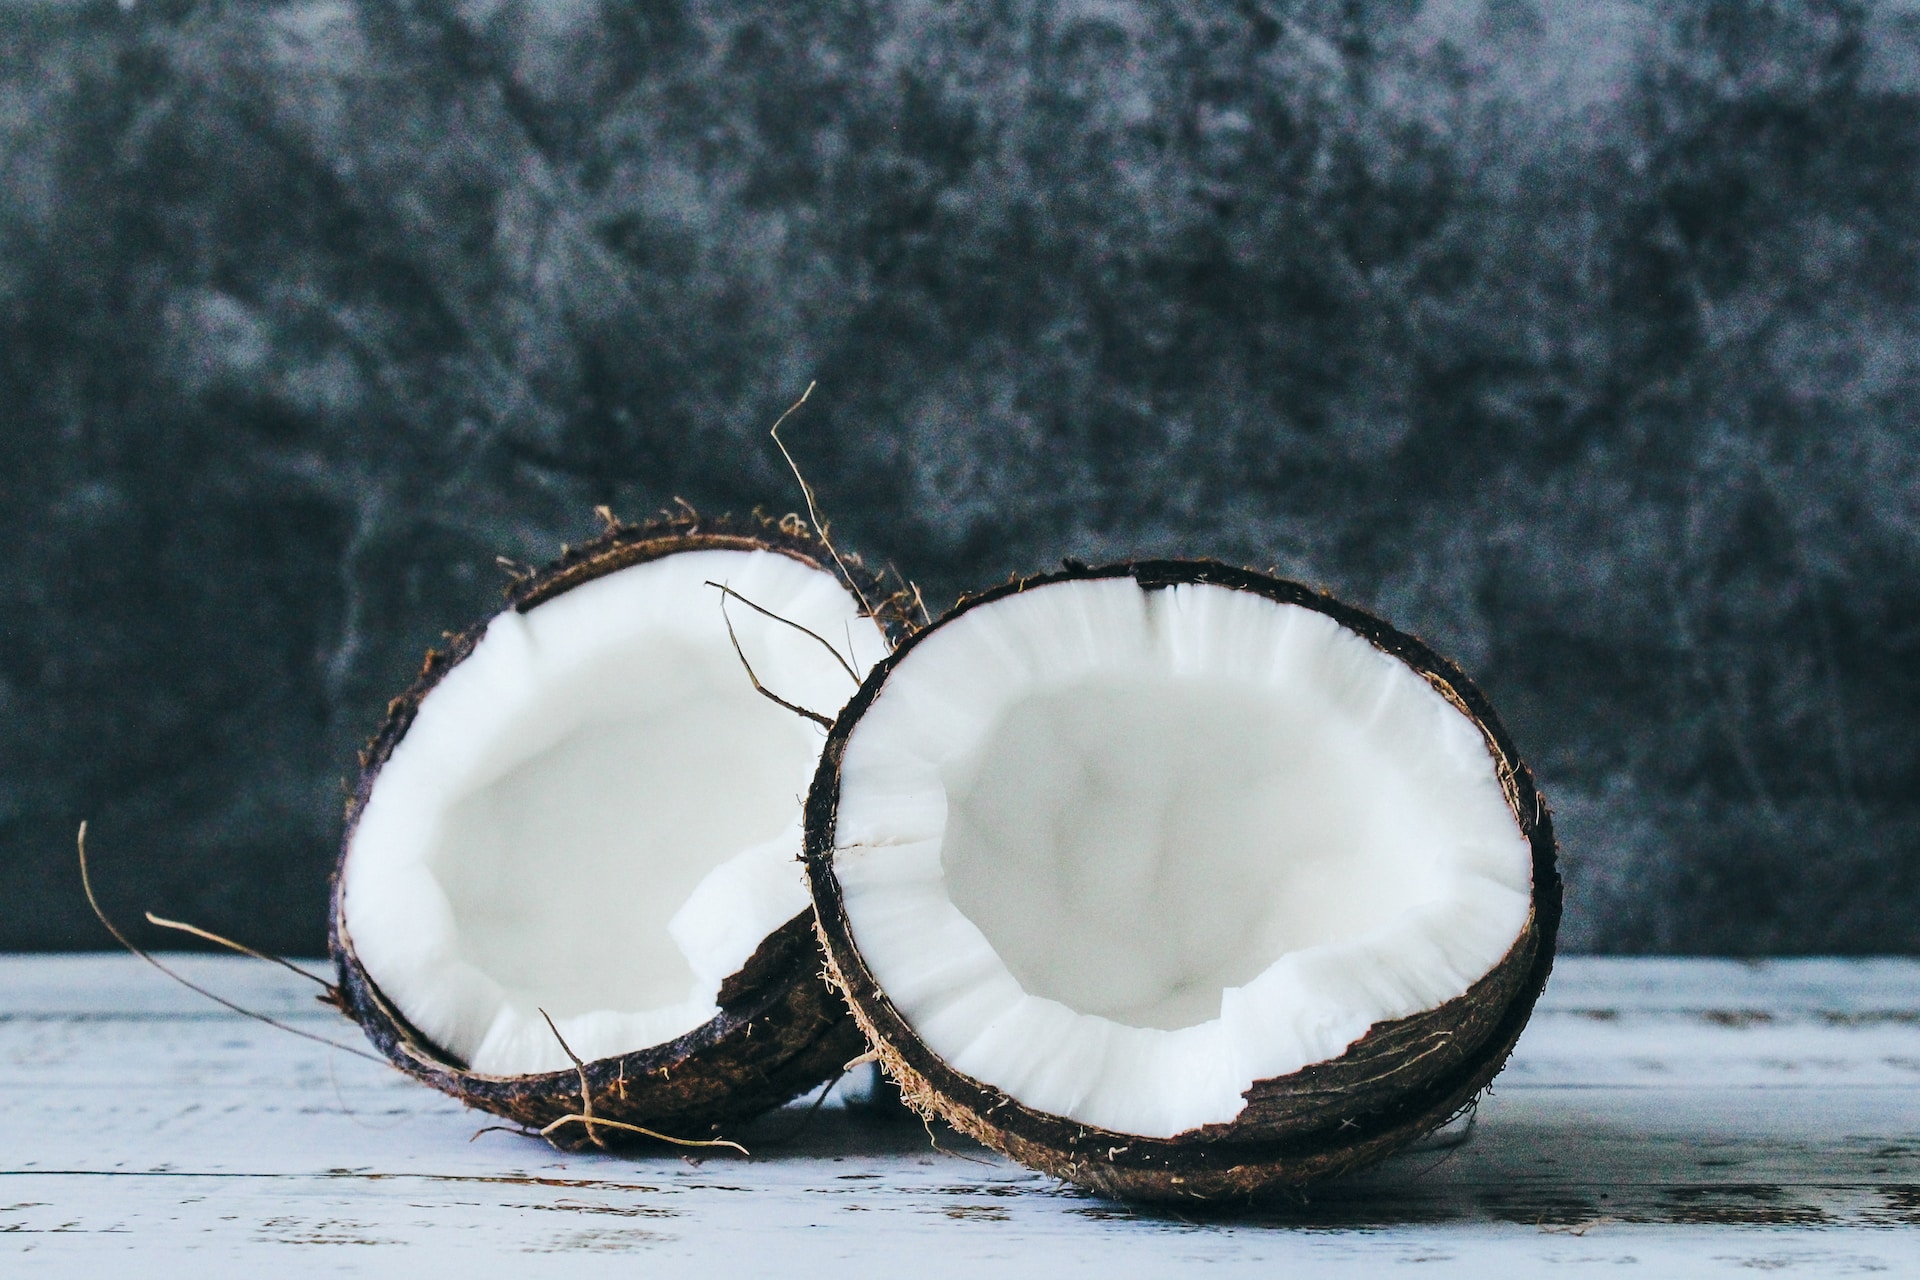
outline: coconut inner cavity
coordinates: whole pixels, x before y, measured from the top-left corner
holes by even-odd
[[[1351,724],[1319,718],[1314,698],[1211,678],[1144,674],[1128,682],[1110,677],[1032,692],[1010,705],[971,755],[946,772],[949,818],[941,856],[954,904],[977,925],[1027,992],[1129,1025],[1174,1030],[1217,1017],[1224,988],[1245,986],[1282,954],[1362,937],[1433,894],[1435,868],[1402,822],[1407,797],[1381,795],[1362,738]]]
[[[557,741],[482,783],[451,804],[429,857],[430,871],[449,900],[465,959],[495,980],[535,998],[556,1018],[607,1009],[642,1010],[683,1002],[696,975],[667,926],[709,872],[732,856],[782,835],[793,823],[793,780],[819,746],[813,727],[755,695],[734,657],[683,643],[645,639],[606,654],[503,731],[505,737],[531,743],[549,735],[554,720],[579,721]],[[634,680],[635,672],[674,672],[673,680]]]
[[[1507,803],[1485,736],[1419,674],[1319,612],[1216,586],[1190,585],[1145,592],[1128,577],[1057,582],[973,608],[926,637],[901,660],[846,742],[834,864],[853,937],[874,977],[920,1038],[949,1065],[1036,1108],[1120,1132],[1163,1137],[1235,1118],[1250,1084],[1337,1056],[1375,1023],[1420,1012],[1461,994],[1500,960],[1523,930],[1531,904],[1531,851]]]
[[[683,552],[601,576],[525,612],[498,615],[472,653],[433,688],[376,780],[342,871],[345,929],[370,977],[417,1029],[478,1072],[507,1075],[566,1068],[570,1063],[540,1013],[551,1014],[571,1049],[587,1060],[645,1048],[692,1030],[715,1015],[718,988],[771,932],[807,907],[798,864],[800,803],[816,763],[823,731],[754,693],[729,640],[714,580],[836,642],[861,672],[885,651],[881,634],[835,577],[776,552]],[[791,701],[831,715],[854,691],[846,671],[815,641],[734,602],[727,613],[760,681]]]

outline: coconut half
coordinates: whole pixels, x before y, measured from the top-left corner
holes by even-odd
[[[716,1123],[774,1107],[827,1078],[860,1049],[858,1032],[822,988],[799,855],[802,801],[825,734],[822,727],[756,693],[741,658],[768,690],[818,716],[831,717],[888,645],[883,627],[836,561],[800,524],[740,526],[688,516],[643,527],[618,526],[515,585],[505,610],[433,654],[365,752],[334,887],[331,938],[343,1005],[400,1068],[474,1106],[538,1129],[583,1111],[675,1137],[706,1137]],[[619,1135],[574,1124],[551,1135],[572,1145]]]
[[[876,666],[832,729],[807,803],[807,869],[831,976],[909,1102],[1029,1165],[1109,1194],[1149,1198],[1234,1196],[1345,1172],[1386,1155],[1459,1114],[1502,1066],[1547,978],[1561,902],[1549,819],[1531,777],[1484,698],[1452,664],[1384,622],[1297,584],[1208,562],[1146,562],[1030,577],[966,601]]]

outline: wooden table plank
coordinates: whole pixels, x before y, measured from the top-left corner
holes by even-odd
[[[1157,1275],[1191,1263],[1243,1274],[1591,1275],[1919,1274],[1920,1182],[1920,962],[1563,960],[1532,1027],[1471,1126],[1303,1201],[1236,1213],[1140,1211],[1063,1188],[945,1132],[878,1118],[835,1097],[810,1118],[791,1108],[741,1132],[752,1159],[564,1155],[510,1133],[473,1134],[485,1121],[385,1068],[224,1013],[122,956],[0,957],[0,1274],[93,1275],[136,1264],[141,1277],[299,1274],[500,1276],[808,1273],[878,1263],[925,1275]],[[358,1047],[357,1034],[288,975],[246,961],[182,956],[184,970],[242,1001]]]

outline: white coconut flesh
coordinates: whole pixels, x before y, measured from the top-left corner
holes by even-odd
[[[1249,1086],[1338,1056],[1374,1024],[1433,1008],[1464,993],[1501,960],[1524,930],[1531,905],[1531,858],[1482,731],[1415,671],[1319,612],[1208,584],[1144,590],[1128,577],[1054,582],[971,609],[926,636],[896,667],[845,743],[833,859],[851,935],[876,982],[927,1047],[948,1065],[1040,1111],[1128,1134],[1161,1138],[1236,1119]]]
[[[825,730],[755,693],[729,639],[714,581],[829,640],[861,675],[887,650],[880,631],[836,577],[779,553],[711,550],[679,553],[593,579],[527,611],[497,615],[471,653],[432,689],[376,779],[344,859],[342,915],[365,972],[415,1028],[477,1072],[502,1076],[563,1069],[570,1063],[540,1013],[551,1014],[570,1048],[588,1061],[651,1047],[696,1028],[716,1015],[719,987],[773,930],[807,908],[799,816]],[[727,612],[755,675],[782,698],[831,717],[857,685],[822,644],[733,600]]]

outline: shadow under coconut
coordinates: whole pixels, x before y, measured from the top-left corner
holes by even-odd
[[[876,1105],[869,1082],[856,1081],[768,1113],[727,1133],[753,1154],[642,1147],[586,1159],[630,1166],[634,1157],[683,1157],[751,1192],[753,1167],[822,1165],[822,1189],[856,1197],[864,1189],[933,1191],[973,1203],[983,1197],[1007,1206],[1024,1196],[1072,1215],[1153,1231],[1276,1229],[1346,1231],[1441,1225],[1514,1225],[1578,1237],[1616,1225],[1920,1227],[1920,1136],[1848,1135],[1845,1124],[1798,1123],[1792,1110],[1728,1125],[1624,1092],[1628,1118],[1609,1119],[1589,1107],[1567,1106],[1530,1091],[1497,1099],[1498,1115],[1460,1120],[1372,1169],[1305,1190],[1248,1201],[1136,1204],[1113,1200],[1033,1173],[936,1121],[928,1125],[884,1093]],[[1005,1215],[974,1203],[967,1213]]]
[[[686,1148],[612,1134],[610,1149],[602,1153],[585,1148],[569,1152],[570,1157],[626,1162],[656,1157],[680,1157],[718,1168],[724,1165],[846,1160],[897,1161],[918,1157],[947,1157],[1029,1177],[1035,1176],[940,1121],[924,1122],[900,1100],[897,1089],[885,1082],[875,1083],[870,1066],[748,1121],[729,1124],[712,1136],[739,1144],[747,1155],[721,1147]]]
[[[1058,1194],[1090,1202],[1068,1212],[1100,1220],[1127,1220],[1179,1230],[1210,1226],[1343,1230],[1448,1224],[1518,1224],[1576,1236],[1613,1224],[1768,1226],[1920,1226],[1920,1142],[1848,1135],[1713,1135],[1594,1123],[1589,1116],[1570,1114],[1563,1119],[1533,1119],[1470,1127],[1463,1121],[1371,1170],[1309,1189],[1246,1202],[1137,1205],[1105,1200],[1070,1187]]]
[[[855,1157],[879,1159],[945,1155],[1015,1170],[1020,1167],[937,1121],[927,1125],[910,1111],[832,1100],[816,1109],[807,1103],[791,1104],[737,1128],[733,1135],[751,1152],[751,1161],[816,1160]]]

